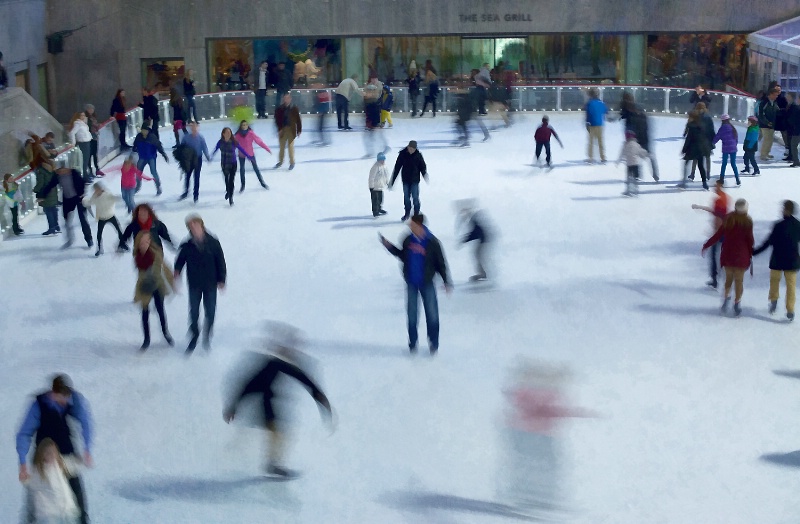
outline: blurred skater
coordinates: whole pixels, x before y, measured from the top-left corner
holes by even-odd
[[[45,438],[39,444],[34,455],[33,464],[29,478],[24,483],[27,490],[33,516],[37,524],[77,524],[80,520],[80,512],[75,495],[70,487],[69,478],[77,474],[79,467],[78,463],[70,457],[64,457],[59,451],[54,441],[49,438]]]
[[[724,290],[724,300],[720,310],[725,313],[730,303],[730,294],[731,288],[735,282],[734,315],[738,317],[741,313],[741,300],[743,293],[743,283],[745,271],[751,268],[754,242],[753,235],[753,223],[748,213],[748,205],[745,199],[738,199],[735,204],[735,210],[726,216],[721,226],[711,238],[703,246],[702,251],[703,257],[708,248],[721,240],[722,244],[721,253],[721,266],[725,269],[726,278]]]
[[[72,213],[77,213],[84,238],[88,248],[94,247],[91,235],[91,231],[86,218],[86,210],[82,202],[85,190],[84,180],[79,171],[64,167],[55,170],[55,176],[37,194],[37,198],[41,198],[54,190],[57,185],[61,187],[62,195],[62,210],[67,236],[67,240],[62,249],[70,248],[74,240],[74,234],[72,226]]]
[[[19,481],[25,483],[31,478],[26,459],[35,436],[35,455],[46,439],[53,441],[61,455],[66,459],[90,467],[94,466],[91,451],[93,440],[93,425],[87,400],[79,393],[73,389],[71,379],[66,375],[60,374],[53,377],[51,389],[36,395],[28,410],[16,437],[16,449],[19,459]],[[77,471],[68,471],[68,484],[75,497],[79,511],[81,524],[88,524],[89,520],[82,482]],[[72,422],[76,423],[82,437],[82,446],[72,439]],[[28,494],[28,522],[33,522],[34,502]],[[78,452],[82,449],[82,457]]]
[[[764,251],[771,246],[772,250],[769,265],[770,270],[769,307],[770,314],[774,314],[777,308],[781,276],[785,278],[786,288],[786,316],[791,322],[794,318],[795,295],[797,271],[800,267],[800,254],[797,247],[800,242],[800,222],[795,217],[795,202],[786,199],[783,203],[782,209],[783,219],[775,223],[769,236],[758,248],[753,251],[753,256],[757,255]]]
[[[437,272],[441,277],[448,294],[452,289],[443,250],[439,241],[424,224],[424,216],[416,213],[408,223],[410,234],[405,237],[399,249],[380,234],[380,242],[391,254],[400,259],[403,265],[403,273],[407,289],[407,306],[408,346],[411,353],[416,353],[418,336],[417,330],[419,297],[421,296],[425,314],[430,354],[435,355],[439,347],[439,316],[436,290],[433,280]]]
[[[721,180],[717,180],[715,184],[715,196],[714,201],[711,207],[692,204],[692,209],[702,210],[713,214],[712,226],[715,233],[721,226],[729,211],[729,197],[724,191],[724,184]],[[711,255],[709,259],[709,271],[710,279],[706,284],[715,289],[718,287],[717,273],[717,263],[719,256],[720,241],[710,245]]]
[[[292,342],[284,342],[276,350],[276,355],[268,357],[265,365],[240,387],[224,411],[223,418],[227,424],[234,420],[239,403],[248,395],[257,394],[262,396],[264,421],[269,438],[268,460],[266,469],[268,474],[286,478],[296,476],[297,473],[285,468],[283,461],[286,444],[286,431],[285,416],[280,410],[281,390],[279,376],[292,377],[306,388],[320,407],[321,414],[326,418],[329,424],[333,425],[332,409],[328,399],[320,389],[298,365],[301,355]]]
[[[83,204],[85,208],[90,209],[94,205],[96,209],[95,214],[98,223],[96,236],[97,244],[97,250],[94,257],[98,257],[104,253],[102,242],[103,231],[106,225],[110,223],[116,230],[118,234],[118,240],[122,241],[122,231],[119,223],[115,215],[114,208],[119,198],[108,191],[103,183],[99,181],[93,184],[93,190],[91,195],[88,195],[83,198]]]
[[[316,110],[318,115],[318,140],[314,143],[315,145],[324,146],[330,145],[331,141],[326,137],[325,130],[325,123],[327,116],[331,111],[331,96],[329,90],[321,90],[317,92]]]
[[[554,128],[550,125],[548,116],[544,115],[542,118],[542,123],[536,130],[534,135],[535,143],[535,159],[534,164],[538,165],[541,152],[544,147],[545,153],[545,159],[547,167],[552,169],[551,158],[550,138],[554,136],[563,150],[563,144],[561,141]]]
[[[626,189],[622,194],[625,196],[637,196],[639,192],[638,187],[638,183],[640,176],[639,167],[640,159],[647,159],[649,156],[646,150],[644,150],[636,140],[636,134],[628,130],[625,134],[625,139],[619,158],[616,163],[617,165],[624,159],[627,168],[626,185]]]
[[[475,259],[476,273],[468,279],[471,282],[483,281],[487,279],[486,267],[487,243],[491,240],[491,236],[489,232],[488,222],[482,212],[476,208],[474,202],[466,202],[459,212],[457,225],[459,230],[468,230],[461,238],[460,243],[465,244],[476,241],[477,243],[474,253]]]

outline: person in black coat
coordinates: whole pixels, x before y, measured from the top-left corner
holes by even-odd
[[[292,73],[286,69],[286,64],[283,62],[279,62],[275,72],[276,76],[275,81],[276,97],[275,110],[281,105],[283,97],[286,94],[293,88],[293,80]]]
[[[176,249],[165,224],[158,219],[153,209],[149,204],[144,203],[136,206],[132,214],[133,219],[124,231],[119,243],[117,251],[120,252],[129,250],[127,243],[129,239],[136,237],[140,231],[145,230],[151,231],[151,241],[157,246],[163,250],[162,238],[173,251]]]
[[[703,102],[707,108],[711,101],[711,97],[707,92],[702,86],[703,85],[698,85],[692,93],[690,97],[690,103],[692,107],[696,107],[697,103]]]
[[[224,289],[226,281],[226,264],[220,242],[206,231],[203,220],[199,215],[191,214],[186,218],[186,225],[191,237],[180,245],[174,267],[176,283],[180,278],[181,272],[186,265],[189,294],[190,324],[191,339],[185,353],[190,354],[195,350],[200,333],[198,324],[200,303],[202,299],[205,315],[203,346],[209,350],[216,308],[217,290]]]
[[[710,156],[711,150],[711,145],[699,111],[694,110],[689,113],[689,120],[686,127],[686,136],[684,145],[682,151],[685,160],[684,169],[684,176],[682,182],[677,186],[685,189],[689,162],[697,166],[700,172],[704,190],[708,188],[706,167],[704,166],[706,157]],[[693,178],[692,174],[689,178]]]
[[[794,201],[786,200],[783,204],[783,219],[775,223],[769,237],[757,248],[753,252],[753,256],[757,255],[764,251],[771,246],[772,252],[769,265],[770,269],[769,310],[771,314],[776,311],[781,275],[786,281],[786,302],[787,318],[791,321],[794,317],[796,275],[800,265],[800,253],[797,248],[800,243],[800,222],[794,217],[795,205]]]
[[[74,240],[74,234],[72,230],[71,221],[72,212],[77,211],[83,235],[88,247],[92,248],[93,244],[90,227],[86,217],[86,210],[82,202],[85,190],[84,180],[80,172],[66,167],[56,169],[49,183],[36,194],[37,198],[42,198],[60,184],[62,191],[62,209],[67,235],[67,240],[62,249],[70,248]]]
[[[269,474],[284,477],[294,476],[291,472],[281,465],[285,436],[283,425],[284,418],[275,406],[283,403],[275,403],[274,399],[279,398],[280,389],[276,390],[276,382],[282,375],[293,378],[302,384],[310,393],[319,406],[324,417],[333,425],[332,409],[328,399],[322,391],[296,363],[298,359],[299,353],[296,349],[288,347],[278,347],[277,355],[268,357],[266,364],[239,389],[223,413],[223,419],[228,423],[234,420],[238,406],[244,397],[253,394],[258,394],[262,395],[264,422],[269,435],[270,444],[267,470]]]
[[[389,188],[391,189],[399,173],[403,172],[401,177],[403,185],[405,214],[400,221],[404,221],[408,219],[410,215],[412,197],[414,206],[414,214],[418,215],[420,212],[419,187],[420,177],[424,177],[427,182],[427,168],[423,156],[417,149],[417,141],[411,140],[406,148],[400,151],[398,155],[391,179],[389,183]]]
[[[439,241],[424,224],[424,215],[418,214],[412,217],[408,224],[411,232],[402,242],[402,247],[398,248],[381,235],[379,237],[382,244],[390,253],[402,261],[404,279],[407,285],[407,318],[410,353],[416,353],[417,347],[418,302],[421,295],[425,314],[430,353],[435,354],[439,349],[439,321],[437,295],[433,280],[437,272],[444,281],[445,289],[449,294],[452,288],[442,247]]]
[[[159,113],[159,106],[158,101],[154,94],[146,88],[142,88],[142,101],[139,105],[142,109],[142,117],[144,121],[150,120],[151,133],[158,137],[159,133],[158,132],[160,118]]]

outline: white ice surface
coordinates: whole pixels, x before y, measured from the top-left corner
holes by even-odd
[[[457,289],[449,298],[440,292],[441,348],[437,358],[407,356],[403,285],[398,263],[377,243],[378,231],[393,240],[403,236],[401,187],[385,194],[388,216],[372,220],[366,177],[374,159],[364,159],[363,132],[332,132],[333,148],[313,148],[313,117],[297,143],[297,169],[272,171],[278,149],[273,120],[259,121],[253,127],[275,150],[256,154],[271,190],[261,190],[248,165],[248,189],[227,207],[218,159],[204,167],[199,204],[176,201],[181,189],[176,164],[157,163],[166,192],[157,199],[148,183],[137,200],[151,202],[176,239],[185,236],[184,215],[199,211],[224,248],[229,268],[228,288],[219,298],[213,351],[183,358],[187,313],[185,287],[167,303],[169,323],[178,345],[172,350],[161,341],[153,311],[153,346],[141,357],[139,314],[131,302],[135,275],[130,255],[113,255],[113,230],[106,228],[106,255],[95,260],[77,236],[76,247],[60,252],[62,238],[42,237],[44,216],[24,225],[27,235],[0,244],[3,290],[0,438],[7,452],[0,454],[0,522],[15,522],[23,497],[13,439],[32,393],[45,388],[51,372],[66,371],[90,402],[96,424],[95,467],[83,475],[94,523],[456,523],[509,521],[491,512],[502,455],[502,391],[507,371],[518,354],[569,364],[575,374],[569,393],[574,404],[596,411],[598,417],[564,423],[565,498],[575,523],[792,523],[800,520],[798,468],[769,464],[761,455],[800,450],[800,381],[774,372],[797,371],[797,328],[767,314],[768,254],[756,258],[754,279],[747,277],[741,319],[719,316],[720,295],[704,287],[708,267],[699,250],[709,232],[710,214],[689,209],[692,203],[709,205],[712,195],[694,188],[683,193],[667,187],[679,178],[682,119],[662,116],[651,120],[663,184],[653,185],[646,166],[639,199],[622,199],[624,167],[584,165],[586,136],[580,114],[553,113],[551,121],[567,148],[553,144],[554,171],[531,168],[534,129],[541,114],[526,114],[482,144],[475,128],[472,149],[451,149],[452,116],[412,120],[395,115],[395,128],[383,130],[392,148],[389,165],[409,139],[416,139],[429,167],[430,184],[421,184],[422,209],[443,244]],[[286,484],[257,481],[265,460],[263,432],[222,422],[222,380],[246,350],[257,348],[264,319],[284,320],[303,328],[340,425],[329,437],[309,396],[296,395],[298,419],[288,460],[304,477]],[[486,292],[468,292],[467,278],[472,272],[471,248],[456,250],[453,200],[477,196],[502,234],[495,248],[496,287]],[[749,199],[757,243],[765,238],[784,198],[800,199],[800,172],[774,163],[729,194]],[[622,142],[622,124],[613,123],[605,131],[608,158],[615,160]],[[213,147],[223,123],[204,123],[200,128]],[[119,193],[118,174],[107,181]],[[711,170],[719,171],[719,152]]]

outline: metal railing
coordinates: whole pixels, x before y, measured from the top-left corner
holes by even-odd
[[[690,101],[692,90],[683,88],[607,85],[549,85],[545,86],[512,86],[510,96],[509,106],[513,111],[536,112],[581,111],[587,102],[589,88],[597,89],[601,98],[612,111],[619,108],[623,93],[632,93],[637,104],[649,113],[680,115],[688,113],[692,108]],[[198,119],[202,121],[230,118],[236,108],[247,107],[252,109],[255,117],[255,94],[251,91],[229,91],[197,95],[194,99]],[[711,99],[708,110],[715,117],[728,113],[733,121],[744,122],[754,112],[755,98],[732,93],[708,92]],[[99,130],[98,157],[103,164],[119,154],[118,128],[116,122],[112,119],[103,124]],[[335,88],[322,89],[296,89],[291,91],[293,102],[303,114],[318,114],[317,98],[319,91],[329,91],[331,101],[328,112],[335,113]],[[36,175],[29,169],[21,169],[15,174],[24,199],[20,206],[20,220],[38,210],[33,190]],[[437,102],[437,110],[447,113],[456,111],[457,99],[454,92],[464,87],[441,86]],[[144,122],[141,107],[127,112],[127,141],[130,145]],[[412,109],[408,89],[396,87],[391,89],[394,96],[393,113],[408,113]],[[57,160],[60,164],[80,169],[82,158],[79,149],[69,146],[62,151]],[[10,213],[6,201],[2,199],[0,214],[0,233],[5,234],[11,228]],[[160,125],[165,127],[173,125],[168,101],[159,101]],[[364,111],[363,97],[354,96],[349,105],[350,112],[358,113]],[[273,90],[267,94],[267,113],[273,116],[277,97]],[[420,91],[417,107],[421,109],[426,89]]]

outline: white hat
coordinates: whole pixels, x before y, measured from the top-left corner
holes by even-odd
[[[746,200],[744,199],[738,199],[735,203],[735,211],[738,213],[746,214],[748,210],[748,204]]]

